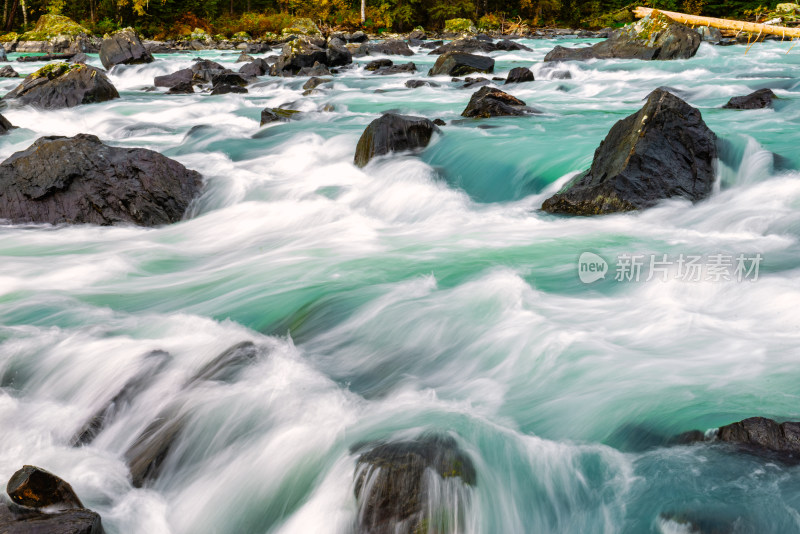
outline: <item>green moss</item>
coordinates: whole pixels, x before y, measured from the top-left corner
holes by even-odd
[[[58,62],[46,65],[30,75],[33,78],[45,77],[49,79],[53,79],[63,75],[71,71],[79,70],[83,68],[88,68],[82,64],[72,64],[64,62]]]
[[[0,42],[11,42],[16,41],[19,39],[19,35],[15,32],[10,32],[0,36]]]
[[[464,32],[471,33],[475,33],[476,29],[473,22],[469,19],[461,18],[447,20],[445,23],[444,31],[450,33],[460,33]]]
[[[283,35],[321,35],[321,31],[311,19],[305,18],[297,18],[292,20],[292,23],[281,31]]]
[[[66,16],[60,15],[47,14],[41,16],[38,20],[36,25],[32,31],[24,33],[19,40],[30,41],[41,41],[48,40],[59,35],[65,35],[76,36],[80,34],[89,34],[88,30],[83,27]]]
[[[232,37],[233,40],[242,41],[248,41],[252,39],[252,38],[247,32],[242,31],[235,33]]]

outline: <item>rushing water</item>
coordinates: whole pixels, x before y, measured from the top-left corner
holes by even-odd
[[[422,154],[385,157],[360,170],[351,164],[357,139],[367,124],[387,109],[455,122],[472,94],[442,76],[440,88],[405,89],[405,80],[423,77],[436,56],[416,54],[417,75],[372,76],[360,66],[338,75],[332,87],[303,98],[303,79],[264,78],[245,95],[168,95],[146,91],[155,76],[189,66],[195,54],[162,55],[154,64],[116,68],[110,76],[122,99],[60,111],[5,110],[6,117],[21,128],[0,139],[2,159],[44,135],[95,134],[109,144],[155,149],[204,174],[207,186],[187,221],[158,229],[0,225],[0,481],[24,464],[43,466],[68,480],[110,533],[351,533],[357,512],[354,495],[355,443],[435,431],[453,436],[475,464],[477,483],[469,492],[456,531],[474,533],[606,533],[689,532],[672,515],[719,521],[732,532],[800,533],[799,469],[704,445],[647,448],[648,437],[712,428],[754,415],[800,419],[800,247],[800,157],[796,148],[800,126],[800,53],[779,42],[725,48],[702,45],[695,59],[669,62],[607,61],[547,67],[540,61],[556,41],[522,41],[535,51],[493,53],[500,77],[516,66],[531,66],[538,81],[506,88],[543,114],[449,124]],[[538,211],[542,201],[590,163],[595,149],[615,122],[640,108],[648,92],[666,85],[697,108],[722,141],[718,193],[700,204],[671,200],[645,212],[591,218],[558,218]],[[614,270],[620,254],[763,256],[757,281],[681,281],[673,265],[666,280],[615,281]],[[122,453],[160,410],[178,403],[189,415],[188,424],[159,479],[147,489],[133,489]],[[165,366],[89,447],[70,448],[72,434],[143,368],[154,349],[170,353]],[[264,355],[231,383],[209,382],[184,390],[185,380],[226,348],[245,339],[262,346]],[[720,109],[730,97],[768,86],[780,97],[773,110],[735,111]],[[586,285],[578,277],[578,257],[589,250],[610,263],[606,278]],[[260,109],[288,103],[305,112],[303,119],[259,128]],[[200,55],[232,66],[238,53],[210,51]],[[24,76],[41,65],[15,64]],[[10,90],[19,80],[4,79],[0,91]],[[557,79],[554,70],[569,70],[572,79]]]

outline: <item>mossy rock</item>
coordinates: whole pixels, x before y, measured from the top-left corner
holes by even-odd
[[[276,41],[280,38],[279,37],[278,35],[272,32],[267,32],[262,36],[262,40],[267,41]]]
[[[234,34],[232,37],[233,40],[242,41],[248,41],[252,39],[251,35],[246,32],[242,31]]]
[[[475,33],[477,32],[476,28],[474,24],[470,19],[460,18],[446,20],[444,30],[447,33]]]
[[[321,32],[317,25],[309,18],[294,18],[290,26],[282,30],[282,35],[321,35]]]
[[[19,39],[25,41],[45,41],[59,35],[65,35],[76,36],[82,34],[89,34],[88,30],[77,23],[68,17],[61,15],[46,14],[40,17],[32,31],[24,33]]]
[[[46,65],[30,75],[33,78],[38,78],[45,77],[49,79],[53,79],[63,75],[73,70],[79,70],[83,68],[87,68],[85,64],[75,63],[75,64],[63,62],[59,62]]]
[[[634,39],[647,42],[649,47],[657,39],[659,35],[671,25],[675,21],[655,10],[651,14],[635,23],[626,26],[621,30],[629,36]]]
[[[189,37],[192,40],[200,40],[202,41],[207,40],[211,40],[211,36],[206,31],[201,28],[195,28],[192,32]]]
[[[800,6],[796,3],[781,3],[776,6],[774,11],[779,14],[793,14],[800,13]]]
[[[0,42],[13,42],[18,41],[20,36],[15,32],[9,32],[0,36]]]

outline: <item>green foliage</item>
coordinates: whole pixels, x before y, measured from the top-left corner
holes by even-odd
[[[493,13],[489,13],[481,17],[478,21],[477,26],[478,30],[485,31],[490,31],[497,30],[501,28],[501,18]]]
[[[455,33],[459,33],[468,32],[475,33],[476,29],[473,23],[470,19],[460,18],[453,18],[445,21],[444,30],[446,32]]]
[[[282,35],[321,35],[321,31],[314,21],[308,18],[297,18],[292,20],[290,25],[282,30]]]
[[[24,34],[19,38],[22,40],[43,41],[59,35],[78,35],[82,33],[89,33],[88,30],[67,17],[60,15],[47,14],[41,16],[37,22],[33,30]]]

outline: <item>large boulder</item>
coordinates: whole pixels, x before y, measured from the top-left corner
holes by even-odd
[[[477,72],[486,73],[493,73],[495,62],[492,58],[485,56],[459,52],[448,52],[439,56],[433,67],[429,71],[430,76],[438,75],[461,76]]]
[[[695,31],[666,17],[659,13],[655,13],[616,32],[606,40],[589,47],[573,48],[556,47],[544,57],[544,62],[557,61],[619,58],[617,59],[662,60],[685,59],[694,57],[701,42],[701,36]]]
[[[313,67],[316,62],[325,65],[327,61],[327,50],[308,40],[302,39],[296,39],[285,44],[281,54],[276,62],[272,67],[271,74],[278,76],[292,76],[298,74],[302,68]]]
[[[513,96],[498,89],[487,87],[481,87],[478,91],[473,94],[467,106],[461,115],[465,117],[478,118],[485,118],[499,116],[520,116],[535,112],[532,108],[527,107],[524,101],[522,101]]]
[[[140,64],[153,62],[154,59],[150,52],[144,46],[136,32],[131,29],[126,29],[116,33],[103,41],[100,48],[99,55],[103,66],[107,69],[120,64]]]
[[[290,25],[282,30],[282,35],[287,36],[291,35],[300,36],[320,36],[321,32],[318,26],[310,18],[296,18],[291,21]]]
[[[120,223],[154,226],[176,222],[182,218],[193,198],[199,193],[201,186],[201,175],[156,152],[140,148],[122,148],[105,146],[95,135],[80,134],[71,138],[57,136],[40,138],[27,149],[13,154],[0,165],[0,218],[16,223],[87,223],[105,225]]]
[[[345,45],[344,41],[337,38],[333,38],[328,41],[326,49],[326,62],[327,66],[332,67],[343,66],[352,63],[352,54]]]
[[[8,134],[10,130],[17,128],[17,127],[12,125],[4,116],[0,115],[0,135]]]
[[[90,510],[82,509],[69,510],[53,513],[49,513],[0,502],[0,533],[5,534],[104,534],[100,515]]]
[[[2,100],[15,100],[24,105],[31,105],[44,109],[55,109],[72,107],[77,105],[101,102],[119,98],[119,94],[103,72],[87,65],[81,64],[56,63],[48,65],[27,76],[19,86],[4,96]]]
[[[20,76],[14,69],[14,68],[9,65],[5,65],[0,68],[0,77],[5,78],[15,78]]]
[[[772,89],[764,88],[744,96],[733,97],[722,107],[728,109],[759,109],[772,107],[772,100],[777,98]]]
[[[359,509],[356,533],[361,534],[385,534],[447,531],[447,524],[452,517],[458,517],[464,511],[441,509],[438,505],[442,505],[435,483],[446,479],[459,481],[458,487],[461,491],[476,484],[476,473],[472,461],[458,446],[454,439],[448,436],[427,435],[414,440],[378,444],[360,455],[357,461],[354,490]],[[453,499],[462,508],[466,499]]]
[[[366,166],[372,158],[394,152],[427,147],[434,132],[439,132],[439,128],[427,118],[386,113],[369,124],[363,133],[357,144],[354,160],[355,164],[360,167]]]
[[[529,47],[513,41],[508,40],[504,40],[494,43],[490,40],[471,38],[461,38],[442,45],[432,50],[428,55],[440,55],[447,52],[457,52],[472,53],[481,52],[488,53],[500,50],[505,51],[532,51]]]
[[[56,507],[61,510],[70,509],[80,509],[85,508],[69,483],[50,472],[35,466],[26,465],[14,473],[7,484],[6,491],[13,502],[19,505],[33,508]]]
[[[404,73],[409,73],[416,72],[417,69],[415,63],[409,61],[409,63],[397,65],[393,65],[379,68],[373,72],[373,75],[390,75]]]
[[[575,178],[561,191],[544,202],[542,209],[548,212],[579,215],[593,215],[642,209],[652,206],[662,199],[681,198],[696,201],[706,198],[712,192],[715,175],[715,160],[717,156],[716,136],[704,122],[699,111],[662,88],[652,92],[641,110],[616,123],[595,152],[591,168],[585,173]]]
[[[412,56],[413,52],[409,47],[407,43],[401,40],[391,39],[379,43],[368,45],[367,50],[367,55],[395,55]]]
[[[269,72],[270,66],[266,59],[258,58],[246,64],[239,68],[238,72],[246,76],[253,77],[263,76]]]
[[[528,68],[522,67],[518,67],[511,70],[508,75],[505,81],[505,84],[509,84],[530,82],[535,80],[533,72]]]
[[[787,460],[800,461],[800,422],[790,422],[778,423],[774,420],[761,417],[752,417],[726,426],[720,427],[717,433],[717,439],[724,442],[736,444],[758,453],[773,453],[777,456]]]

